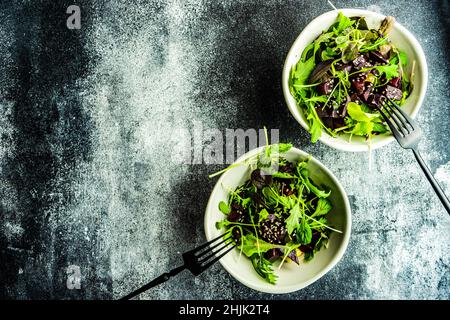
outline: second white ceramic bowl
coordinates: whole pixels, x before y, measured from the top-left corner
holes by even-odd
[[[267,293],[289,293],[304,288],[319,279],[326,273],[341,259],[348,245],[351,227],[351,210],[347,196],[342,186],[334,175],[320,162],[312,157],[308,164],[311,179],[326,190],[331,190],[330,200],[333,206],[327,218],[332,225],[343,233],[332,232],[328,244],[328,248],[323,248],[317,253],[312,261],[306,263],[301,262],[299,266],[292,262],[284,264],[280,270],[274,269],[279,277],[275,285],[268,283],[258,275],[254,269],[250,260],[244,255],[240,256],[238,249],[233,250],[219,261],[223,267],[236,279],[250,288]],[[207,240],[211,240],[222,234],[224,230],[217,230],[215,223],[227,218],[218,208],[220,201],[228,201],[229,191],[241,185],[250,178],[250,169],[246,166],[239,166],[226,171],[218,180],[212,192],[205,212],[204,223]],[[293,147],[285,156],[288,161],[295,162],[306,159],[308,154]],[[235,162],[240,162],[262,151],[263,147],[250,151]]]
[[[336,20],[338,11],[349,17],[357,16],[361,16],[365,17],[369,28],[377,29],[385,16],[375,12],[365,10],[353,9],[340,9],[327,12],[319,16],[309,23],[297,38],[289,51],[283,68],[282,81],[283,93],[289,110],[302,127],[308,130],[309,126],[304,113],[297,104],[290,92],[288,82],[291,68],[296,65],[299,60],[304,49],[318,37],[323,31],[328,29]],[[404,27],[400,23],[396,22],[389,36],[394,45],[402,50],[407,54],[409,61],[407,72],[411,72],[412,60],[416,61],[415,71],[414,88],[410,96],[401,108],[414,118],[416,116],[425,96],[428,75],[426,59],[423,51],[420,45],[414,36]],[[319,140],[327,145],[340,150],[355,152],[367,151],[370,146],[364,137],[353,136],[351,142],[349,142],[349,135],[340,135],[334,138],[322,130],[322,135]],[[375,149],[386,145],[394,140],[393,135],[380,135],[373,138],[371,144],[371,148]]]

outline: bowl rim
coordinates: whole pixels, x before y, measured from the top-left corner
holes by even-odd
[[[300,115],[301,110],[298,110],[297,104],[290,93],[288,82],[289,82],[290,67],[287,62],[299,51],[295,49],[304,36],[309,33],[312,28],[320,21],[326,18],[330,18],[340,12],[348,16],[371,16],[381,20],[387,17],[380,13],[368,10],[348,8],[342,9],[330,10],[318,16],[306,25],[290,47],[283,66],[282,77],[282,89],[286,104],[290,112],[296,121],[308,132],[309,126]],[[395,27],[410,43],[417,56],[417,61],[416,65],[421,71],[422,81],[417,100],[412,109],[410,116],[414,119],[422,105],[428,85],[428,68],[424,52],[420,44],[413,34],[396,20]],[[338,150],[350,152],[362,152],[369,151],[368,145],[359,145],[351,143],[344,143],[342,140],[334,138],[322,129],[322,134],[319,140],[326,145]],[[371,151],[380,148],[394,141],[396,139],[391,135],[387,136],[383,136],[379,141],[371,143],[370,147]]]
[[[287,153],[293,152],[297,157],[302,158],[310,156],[310,161],[314,162],[332,181],[336,186],[343,199],[344,207],[345,229],[342,234],[342,242],[335,254],[329,262],[318,274],[304,282],[281,287],[276,285],[269,287],[261,280],[261,284],[255,283],[233,272],[229,266],[220,259],[219,261],[223,267],[230,275],[241,283],[250,288],[261,292],[275,294],[283,294],[297,291],[306,287],[318,280],[332,269],[342,258],[348,246],[351,232],[352,224],[351,209],[347,193],[335,175],[322,163],[311,155],[297,148],[293,147]],[[209,213],[219,204],[214,203],[214,196],[221,187],[223,179],[232,169],[230,171],[223,173],[217,181],[211,193],[205,210],[204,221],[205,236],[208,242],[213,239],[212,233],[215,227],[215,223]],[[234,163],[242,161],[262,151],[265,147],[264,146],[252,150],[239,157]]]

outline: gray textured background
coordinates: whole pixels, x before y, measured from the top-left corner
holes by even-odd
[[[341,262],[324,277],[306,289],[287,295],[273,296],[252,291],[236,281],[218,264],[196,279],[186,272],[169,282],[141,296],[148,299],[282,298],[287,299],[394,299],[399,298],[450,299],[450,220],[410,152],[401,149],[394,143],[374,153],[372,171],[368,170],[367,154],[341,153],[319,143],[312,145],[308,136],[287,112],[281,92],[280,79],[284,58],[294,39],[312,18],[330,9],[326,1],[140,1],[76,2],[82,9],[82,30],[69,30],[65,27],[67,6],[76,1],[24,1],[0,1],[0,297],[26,299],[52,298],[65,299],[117,298],[180,262],[180,253],[204,241],[203,214],[214,180],[206,176],[223,165],[177,165],[169,159],[174,144],[180,137],[177,128],[192,128],[193,121],[200,121],[205,128],[280,128],[281,139],[311,153],[334,171],[348,192],[353,210],[353,228],[349,247]],[[416,35],[426,54],[430,73],[428,93],[418,119],[425,133],[420,148],[425,159],[449,196],[450,192],[450,151],[448,145],[450,122],[448,1],[333,1],[337,7],[368,8],[392,15]],[[69,265],[80,265],[82,275],[81,290],[67,290],[65,269]]]

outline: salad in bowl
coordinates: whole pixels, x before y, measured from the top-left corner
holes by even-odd
[[[231,253],[223,257],[220,262],[231,275],[244,284],[256,290],[271,293],[286,293],[300,289],[314,282],[331,269],[341,258],[347,246],[350,233],[350,208],[346,194],[341,185],[329,170],[313,157],[287,144],[278,144],[255,149],[244,155],[228,168],[220,172],[221,176],[212,192],[205,214],[205,227],[207,240],[212,239],[222,234],[226,239],[231,235],[236,247]]]
[[[388,98],[405,107],[406,112],[415,116],[424,96],[426,85],[426,64],[422,49],[412,35],[397,23],[393,17],[385,17],[376,13],[360,10],[345,9],[341,11],[326,13],[315,20],[303,31],[289,52],[283,72],[283,90],[289,109],[294,116],[310,133],[312,142],[320,140],[336,148],[348,151],[365,151],[370,146],[376,148],[393,140],[388,127],[379,111]],[[312,30],[317,30],[319,22],[324,29],[310,41]],[[308,31],[309,38],[304,34]]]

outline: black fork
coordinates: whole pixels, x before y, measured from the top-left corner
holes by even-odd
[[[422,132],[417,123],[402,110],[395,102],[390,99],[386,98],[383,108],[378,108],[383,117],[390,128],[394,136],[403,149],[412,149],[413,152],[418,162],[446,210],[450,215],[450,203],[448,199],[431,172],[423,160],[418,150],[418,144],[422,136]]]
[[[185,269],[188,269],[195,276],[200,274],[234,248],[236,245],[231,234],[226,235],[222,235],[192,250],[182,254],[184,264],[174,269],[169,272],[165,273],[148,283],[129,294],[121,298],[120,300],[128,300],[136,296],[149,289],[169,280],[172,277],[176,275]]]

